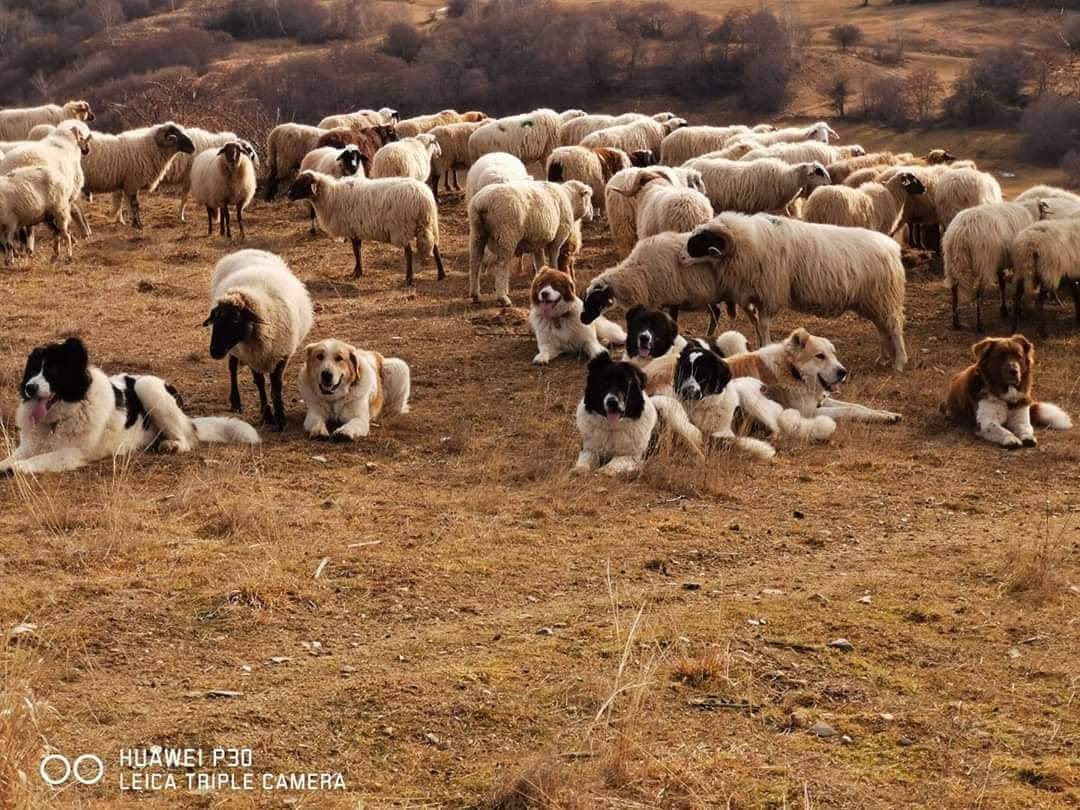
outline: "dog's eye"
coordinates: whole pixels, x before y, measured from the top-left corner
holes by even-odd
[[[337,363],[343,362],[343,358],[339,355],[334,357],[334,361]]]
[[[321,353],[317,355],[317,360],[321,362],[325,359],[325,355]]]
[[[820,353],[815,356],[819,360],[826,360],[826,356],[824,353]]]

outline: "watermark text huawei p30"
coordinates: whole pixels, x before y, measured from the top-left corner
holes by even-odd
[[[122,748],[112,758],[86,753],[71,757],[58,753],[47,754],[40,762],[39,773],[45,784],[57,789],[81,785],[102,785],[126,792],[164,792],[287,791],[298,792],[346,790],[344,774],[333,771],[276,771],[259,767],[252,749],[230,747],[196,748],[155,746]]]

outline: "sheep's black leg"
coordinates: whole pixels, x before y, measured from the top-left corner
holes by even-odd
[[[716,334],[721,316],[721,311],[719,306],[715,304],[708,305],[709,323],[707,331],[707,336],[712,336]]]
[[[242,408],[238,384],[238,370],[239,362],[237,358],[229,356],[230,388],[230,409],[234,412],[241,412]]]
[[[353,239],[352,244],[355,260],[354,270],[352,276],[354,278],[358,278],[362,276],[363,269],[362,266],[362,242],[358,239]]]
[[[670,317],[677,322],[679,313],[679,306],[670,306],[668,309]]]
[[[404,249],[405,255],[405,262],[406,266],[405,275],[405,285],[408,289],[413,286],[413,258],[411,245],[406,245]]]
[[[274,424],[274,415],[268,403],[264,375],[261,373],[252,371],[253,380],[259,393],[260,403],[260,409],[262,420],[264,424]]]
[[[439,184],[440,176],[435,172],[433,170],[429,179],[429,183],[436,201],[437,203],[439,200]]]
[[[226,204],[219,209],[220,223],[220,236],[231,238],[231,223],[229,209]]]
[[[310,233],[313,237],[317,235],[316,222],[316,216],[315,211],[312,206],[310,209]]]
[[[285,361],[280,361],[270,374],[271,392],[276,428],[279,432],[284,430],[286,423],[285,411],[282,396],[282,378],[285,365]]]
[[[1015,333],[1019,331],[1019,327],[1022,316],[1023,304],[1024,283],[1022,279],[1018,279],[1016,285],[1016,289],[1014,293],[1012,332]]]
[[[1074,300],[1075,313],[1074,318],[1075,325],[1080,326],[1080,281],[1074,280],[1072,284],[1072,293]]]
[[[128,198],[132,219],[132,226],[141,230],[143,226],[142,224],[140,212],[140,206],[137,195],[132,195]]]
[[[976,290],[976,297],[975,301],[976,305],[976,332],[982,334],[984,330],[981,314],[981,303],[982,291],[981,288]]]
[[[265,188],[264,199],[267,201],[273,201],[278,183],[278,179],[275,175],[275,171],[272,167],[267,178],[267,183]]]
[[[240,239],[246,239],[246,235],[242,217],[242,205],[237,203],[236,210],[236,216],[240,232]]]
[[[445,276],[444,268],[438,246],[436,244],[433,248],[433,255],[437,270],[437,280],[444,280]]]
[[[209,206],[206,207],[208,222],[208,231],[207,236],[212,238],[214,227],[215,209]]]
[[[998,271],[998,281],[1000,297],[1000,315],[1003,320],[1008,317],[1008,310],[1006,296],[1007,283],[1004,271]]]
[[[1047,288],[1042,287],[1037,295],[1036,302],[1038,317],[1038,333],[1041,338],[1045,338],[1047,334],[1045,322],[1045,301],[1048,294]]]
[[[961,329],[961,322],[959,317],[958,294],[958,287],[954,285],[951,289],[952,313],[952,325],[954,329]]]

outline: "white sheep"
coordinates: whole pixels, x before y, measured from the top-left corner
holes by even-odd
[[[392,108],[384,107],[377,111],[368,109],[360,110],[351,113],[331,115],[321,120],[317,127],[324,130],[338,128],[362,127],[394,124],[398,119],[398,112]]]
[[[637,240],[637,206],[639,201],[636,195],[625,193],[636,186],[638,176],[647,171],[664,175],[672,186],[689,188],[704,193],[704,185],[700,173],[695,169],[654,166],[647,169],[639,168],[625,169],[615,174],[605,187],[605,209],[613,242],[614,251],[619,258],[625,258],[633,248]]]
[[[486,122],[471,135],[469,141],[470,156],[474,161],[483,155],[495,152],[506,152],[514,155],[526,164],[535,162],[543,164],[550,153],[558,145],[559,114],[550,109],[542,108],[530,113],[512,116]]]
[[[706,194],[716,212],[731,211],[746,213],[773,212],[782,213],[801,196],[808,195],[816,186],[828,184],[830,179],[823,165],[818,162],[790,165],[772,157],[746,162],[728,160],[717,158],[696,158],[685,165],[701,172]]]
[[[592,148],[576,145],[559,147],[553,150],[547,161],[546,168],[547,179],[551,182],[562,182],[570,180],[576,180],[589,186],[593,194],[594,207],[601,211],[603,207],[604,191],[607,183],[616,173],[631,166],[631,157],[625,152],[618,149],[603,147]]]
[[[219,148],[207,149],[195,156],[191,171],[191,193],[196,202],[206,207],[208,219],[208,236],[212,236],[214,223],[220,212],[221,234],[231,239],[231,221],[229,205],[235,206],[236,216],[242,240],[246,235],[242,215],[244,210],[254,197],[256,190],[256,172],[252,161],[239,141],[232,141]]]
[[[15,170],[0,177],[0,234],[3,238],[8,265],[14,261],[16,235],[21,231],[47,221],[55,229],[54,250],[54,261],[60,257],[60,239],[66,240],[68,260],[72,259],[72,240],[70,234],[70,197],[67,183],[61,175],[50,167],[29,167]]]
[[[578,145],[588,135],[598,130],[644,118],[644,114],[634,113],[617,116],[608,114],[590,114],[569,119],[561,123],[558,132],[559,145],[564,146]]]
[[[497,301],[500,305],[510,306],[509,288],[510,260],[516,255],[532,253],[536,269],[546,266],[559,267],[560,252],[578,222],[592,218],[591,189],[577,180],[560,184],[542,181],[524,180],[490,185],[477,192],[468,205],[470,243],[469,296],[474,303],[480,301],[479,280],[481,273],[494,268]]]
[[[452,109],[448,109],[435,114],[418,116],[397,122],[395,129],[398,136],[403,139],[429,132],[436,127],[461,123],[481,123],[487,120],[488,116],[482,112],[474,111],[460,113]]]
[[[1075,324],[1080,327],[1080,225],[1080,217],[1068,216],[1059,219],[1039,221],[1023,229],[1010,246],[1010,256],[1015,272],[1016,289],[1014,295],[1013,332],[1019,331],[1025,287],[1031,285],[1037,292],[1036,302],[1039,322],[1039,336],[1046,337],[1044,305],[1047,295],[1058,289],[1063,280],[1071,280],[1075,307]]]
[[[365,176],[364,164],[367,159],[355,145],[350,145],[342,149],[331,147],[320,147],[306,154],[300,164],[300,171],[315,171],[335,177]],[[309,202],[305,202],[310,215],[310,234],[317,235],[315,208]]]
[[[27,135],[26,140],[31,141],[41,140],[48,136],[51,132],[55,130],[57,125],[49,124],[39,124],[31,129]],[[80,120],[78,119],[67,119],[70,120]]]
[[[82,158],[91,148],[92,134],[84,122],[70,119],[60,124],[42,141],[24,142],[6,153],[0,161],[0,175],[22,167],[41,167],[53,169],[65,182],[68,190],[72,216],[79,225],[84,237],[90,237],[90,227],[77,204],[84,184],[84,173],[82,167]]]
[[[429,133],[423,133],[413,137],[405,137],[400,140],[386,144],[378,149],[372,160],[370,174],[371,178],[408,177],[427,183],[431,175],[433,160],[441,155],[441,148],[436,138]]]
[[[727,141],[734,137],[751,132],[750,128],[744,125],[733,125],[731,126],[689,126],[678,128],[664,137],[660,149],[660,163],[669,166],[678,166],[693,158],[723,149]]]
[[[1027,189],[1016,197],[1014,202],[1022,203],[1034,200],[1057,198],[1065,199],[1079,206],[1080,206],[1080,195],[1057,187],[1046,185],[1038,185]]]
[[[901,172],[892,177],[884,184],[873,182],[863,184],[856,189],[841,185],[827,185],[817,187],[808,198],[803,210],[803,219],[808,222],[853,227],[859,227],[877,231],[891,236],[897,228],[908,194],[926,194],[926,188],[913,173]]]
[[[413,286],[413,262],[412,243],[415,242],[421,257],[434,256],[438,279],[443,280],[445,274],[439,250],[439,226],[436,202],[430,188],[423,182],[410,178],[388,178],[371,180],[359,177],[337,178],[317,172],[305,171],[299,175],[289,191],[289,200],[307,199],[311,201],[320,225],[330,236],[348,238],[352,243],[355,262],[352,277],[357,278],[362,275],[362,240],[372,240],[390,244],[405,250],[405,287]]]
[[[297,171],[305,155],[317,147],[319,138],[329,130],[318,127],[293,123],[286,123],[274,127],[267,138],[267,168],[264,197],[268,201],[273,199],[279,183]]]
[[[900,256],[900,247],[891,237],[863,229],[817,224],[764,214],[750,216],[724,212],[696,230],[687,238],[686,263],[704,261],[714,269],[728,299],[749,313],[762,347],[770,342],[769,328],[772,317],[785,308],[825,316],[837,316],[850,310],[870,320],[878,329],[881,349],[878,362],[888,362],[901,371],[908,360],[903,338],[905,283],[905,273]]]
[[[184,130],[193,143],[194,149],[193,154],[179,153],[170,163],[158,186],[179,186],[181,195],[179,215],[181,222],[186,222],[186,209],[191,190],[191,170],[195,155],[210,149],[220,148],[231,142],[238,142],[242,144],[257,173],[260,167],[257,153],[253,145],[232,132],[214,132],[196,127],[185,127]]]
[[[643,118],[629,123],[612,126],[592,133],[582,139],[581,145],[593,148],[601,147],[616,148],[628,153],[646,150],[655,153],[659,153],[662,141],[666,135],[686,125],[685,118],[672,118],[662,122],[651,118]]]
[[[127,199],[133,227],[142,229],[138,195],[141,190],[154,191],[175,155],[194,152],[194,145],[183,130],[171,121],[154,127],[126,132],[116,135],[94,133],[92,150],[83,157],[82,164],[85,177],[84,190],[89,193],[108,193],[121,190]]]
[[[956,158],[947,149],[936,148],[931,150],[924,156],[918,159],[910,152],[896,154],[891,152],[879,152],[860,155],[838,160],[826,166],[835,184],[845,182],[853,173],[868,169],[880,171],[890,166],[899,165],[936,165],[953,162]]]
[[[768,146],[780,143],[790,143],[815,140],[828,143],[830,139],[839,139],[838,135],[825,121],[820,121],[805,127],[791,127],[779,129],[768,132],[754,132],[735,136],[731,140],[751,141],[761,146]]]
[[[504,152],[493,152],[485,155],[476,160],[467,173],[465,200],[467,205],[478,191],[489,185],[530,179],[528,171],[523,162],[515,156]]]
[[[306,338],[314,323],[314,311],[310,297],[304,285],[278,256],[265,251],[247,249],[230,254],[217,263],[210,282],[211,311],[202,326],[212,327],[210,354],[213,359],[229,358],[231,409],[236,413],[242,410],[237,378],[240,362],[251,369],[260,398],[260,409],[264,423],[275,425],[280,432],[285,427],[285,415],[282,394],[282,376],[289,360]],[[270,376],[272,408],[266,397],[265,374]]]
[[[804,141],[795,143],[781,143],[755,148],[742,155],[739,160],[746,161],[762,158],[776,158],[790,164],[818,162],[826,166],[839,160],[865,155],[865,149],[858,145],[834,146],[818,141]]]
[[[933,191],[935,208],[942,228],[947,231],[952,219],[961,211],[972,206],[1003,202],[1002,191],[996,179],[990,174],[969,168],[950,168],[938,173]]]
[[[713,218],[713,210],[707,197],[699,191],[674,182],[667,172],[652,170],[642,170],[633,180],[627,188],[613,187],[616,193],[638,198],[636,205],[636,234],[638,240],[664,232],[686,233]]]
[[[0,110],[0,140],[11,141],[28,139],[29,133],[34,127],[42,124],[57,125],[66,120],[75,119],[85,122],[92,122],[95,118],[89,102],[72,100],[62,105],[51,104],[30,108],[12,108]]]
[[[445,178],[444,183],[447,191],[461,191],[457,177],[457,169],[467,169],[471,163],[468,145],[470,136],[485,122],[479,121],[443,125],[435,127],[428,132],[436,139],[440,148],[440,156],[432,158],[432,168],[433,190],[438,200],[438,178]]]

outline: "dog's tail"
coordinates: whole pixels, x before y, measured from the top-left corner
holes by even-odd
[[[1033,424],[1037,426],[1058,430],[1069,430],[1072,426],[1072,421],[1068,414],[1056,405],[1044,402],[1037,402],[1030,407],[1030,417]]]
[[[405,414],[409,412],[408,400],[411,392],[411,380],[409,366],[402,360],[398,358],[383,358],[381,377],[384,390],[384,401],[383,412],[389,415]]]
[[[691,421],[682,404],[676,398],[666,395],[654,395],[650,398],[666,425],[677,435],[695,450],[697,456],[704,458],[703,448],[703,440],[701,432]]]
[[[797,409],[786,409],[781,414],[778,421],[781,432],[803,440],[818,441],[826,441],[832,436],[836,429],[836,423],[830,416],[820,415],[810,418],[804,418]]]
[[[776,451],[771,444],[762,440],[749,437],[742,437],[740,436],[733,439],[734,446],[759,460],[767,460],[771,459],[776,455]]]
[[[191,420],[197,437],[200,442],[215,443],[259,444],[260,440],[259,436],[254,427],[239,419],[231,417],[200,417]]]

